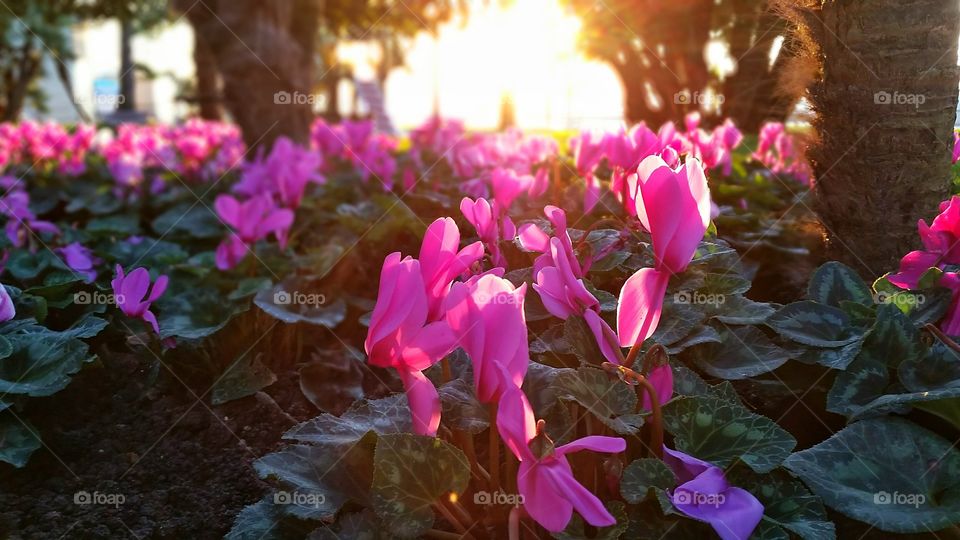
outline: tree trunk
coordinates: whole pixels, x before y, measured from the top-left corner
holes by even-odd
[[[765,121],[785,121],[798,97],[779,85],[779,78],[790,58],[795,53],[796,45],[787,31],[786,20],[762,4],[758,11],[757,6],[743,5],[737,7],[736,23],[730,33],[731,56],[737,60],[737,71],[723,83],[724,115],[733,119],[741,130],[756,133]],[[782,35],[785,39],[775,63],[771,67],[769,55],[776,38]]]
[[[223,111],[221,105],[220,77],[217,70],[215,58],[205,37],[198,33],[194,33],[194,51],[193,55],[196,74],[196,100],[198,105],[200,117],[207,120],[223,120]]]
[[[120,50],[121,54],[120,71],[120,93],[122,97],[118,104],[118,109],[122,111],[131,111],[135,110],[135,79],[134,66],[132,54],[132,42],[133,30],[131,21],[127,20],[121,20],[121,37]]]
[[[313,117],[311,95],[313,91],[315,43],[320,14],[319,0],[276,0],[269,2],[253,0],[212,0],[199,3],[186,13],[196,32],[205,37],[216,60],[218,71],[222,77],[224,104],[242,130],[244,139],[250,148],[263,147],[269,148],[278,137],[285,136],[301,144],[308,144],[310,127]]]
[[[828,233],[828,254],[872,278],[896,268],[899,258],[919,245],[916,225],[919,218],[928,218],[937,212],[939,202],[947,197],[950,179],[951,155],[960,73],[957,68],[958,36],[960,32],[960,4],[955,0],[827,0],[819,11],[808,12],[813,38],[818,45],[823,77],[812,89],[812,100],[818,113],[816,125],[820,140],[810,154],[816,178],[816,207]]]

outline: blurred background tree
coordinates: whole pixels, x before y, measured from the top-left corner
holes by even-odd
[[[423,31],[433,31],[456,12],[466,10],[465,0],[280,0],[269,2],[249,0],[207,0],[197,3],[186,0],[171,0],[172,7],[189,20],[203,49],[203,56],[198,60],[197,94],[206,102],[210,95],[222,94],[222,103],[242,129],[247,145],[269,147],[277,137],[284,135],[302,143],[307,142],[318,90],[323,90],[330,115],[335,117],[339,106],[338,84],[349,72],[337,59],[336,46],[345,41],[379,41],[384,50],[378,77],[384,80],[391,69],[404,63],[397,41]],[[214,87],[218,80],[223,92]]]
[[[785,22],[765,0],[609,0],[603,2],[588,0],[562,0],[582,20],[581,47],[587,55],[610,65],[618,74],[624,89],[624,116],[628,123],[643,121],[655,126],[667,121],[680,121],[687,112],[701,109],[700,104],[722,104],[715,115],[730,116],[746,129],[754,130],[765,120],[783,120],[792,109],[798,96],[780,93],[777,80],[794,49],[790,44],[776,49],[781,53],[771,63],[771,52],[785,33]],[[732,74],[719,73],[708,66],[707,49],[712,41],[726,45],[737,70]]]

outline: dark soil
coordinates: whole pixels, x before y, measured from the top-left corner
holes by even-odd
[[[49,398],[29,401],[29,419],[40,433],[46,447],[36,451],[24,469],[0,465],[0,536],[13,539],[84,538],[196,539],[221,538],[231,528],[235,514],[267,493],[265,485],[256,477],[250,462],[274,448],[291,422],[272,399],[252,396],[211,408],[207,390],[213,381],[185,379],[163,368],[151,377],[152,361],[127,355],[113,355],[85,368],[65,390]],[[303,399],[294,377],[283,376],[267,390],[287,406]],[[85,493],[102,503],[77,504]]]

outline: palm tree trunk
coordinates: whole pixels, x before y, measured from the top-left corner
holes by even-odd
[[[285,136],[301,144],[308,144],[313,112],[310,97],[314,88],[314,70],[315,41],[320,19],[320,0],[275,0],[267,3],[254,0],[206,0],[186,12],[195,32],[204,35],[216,60],[218,73],[222,76],[224,105],[241,128],[245,142],[250,148],[263,147],[270,148],[278,137]]]
[[[854,267],[865,276],[875,277],[895,268],[899,258],[919,245],[916,221],[937,212],[938,203],[947,197],[950,179],[951,153],[960,79],[957,64],[960,6],[956,0],[827,0],[801,13],[822,69],[810,92],[817,115],[815,126],[820,140],[809,152],[816,177],[816,209],[828,233],[828,254]]]

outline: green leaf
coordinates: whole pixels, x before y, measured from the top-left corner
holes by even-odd
[[[9,357],[14,351],[12,343],[5,337],[0,336],[0,360]]]
[[[694,349],[693,356],[698,366],[712,376],[730,380],[737,380],[751,377],[772,371],[784,364],[791,357],[788,352],[774,344],[762,331],[752,326],[730,327],[723,326],[720,330],[721,343],[710,344]]]
[[[797,441],[770,419],[753,413],[742,406],[720,398],[703,396],[699,397],[683,397],[673,400],[662,409],[665,428],[674,435],[677,449],[683,452],[722,467],[726,467],[738,458],[757,472],[767,472],[777,467],[790,453]]]
[[[384,528],[402,538],[418,538],[433,526],[435,518],[432,505],[453,494],[461,495],[468,485],[470,474],[470,464],[462,451],[449,443],[437,438],[405,434],[393,434],[380,436],[376,448],[371,493],[373,509],[383,522]]]
[[[125,237],[140,234],[139,219],[137,215],[114,215],[112,216],[91,219],[87,224],[85,231],[93,236],[100,237],[120,236]]]
[[[726,295],[722,303],[706,306],[706,312],[708,316],[726,324],[744,325],[751,324],[763,324],[772,314],[776,312],[776,308],[773,304],[756,302],[740,295]]]
[[[872,292],[866,283],[849,267],[839,262],[830,261],[818,268],[812,276],[808,287],[807,298],[815,302],[839,308],[842,301],[854,302],[865,306],[873,305],[874,301]]]
[[[924,358],[927,352],[920,340],[919,333],[907,317],[894,306],[888,304],[878,307],[876,323],[865,335],[861,351],[842,373],[838,375],[828,395],[828,410],[851,416],[858,415],[869,409],[905,403],[893,398],[886,398],[877,404],[872,402],[885,394],[890,383],[890,368],[897,368],[903,362],[913,363]],[[946,395],[939,397],[953,397]]]
[[[32,453],[41,447],[41,442],[35,428],[28,423],[7,413],[0,422],[0,460],[19,468],[25,467]]]
[[[689,348],[699,345],[720,343],[722,340],[720,333],[712,326],[706,325],[702,325],[691,333],[679,341],[672,344],[666,348],[668,355],[676,355]]]
[[[704,311],[685,302],[685,297],[681,292],[671,296],[669,294],[664,304],[659,326],[650,339],[665,346],[669,346],[674,344],[688,336],[697,329],[706,318]]]
[[[794,454],[787,459],[785,466],[798,476],[830,507],[848,516],[885,531],[900,533],[926,533],[940,530],[960,522],[960,453],[947,441],[901,418],[885,417],[856,422],[814,447]]]
[[[472,382],[460,377],[440,387],[439,391],[442,407],[441,419],[444,424],[458,430],[465,431],[472,434],[477,434],[487,429],[490,425],[490,420],[487,408],[477,400]]]
[[[576,401],[618,434],[636,434],[643,422],[641,416],[635,413],[637,408],[638,400],[635,388],[624,383],[601,370],[588,367],[582,367],[576,370],[564,368],[558,372],[552,384],[558,399]]]
[[[51,264],[53,256],[44,250],[34,254],[25,249],[16,249],[9,252],[9,257],[4,268],[8,272],[15,278],[19,280],[26,280],[36,278]]]
[[[254,303],[268,314],[288,324],[292,324],[302,322],[334,328],[342,322],[346,315],[346,302],[342,299],[337,299],[328,305],[325,295],[300,289],[293,282],[276,284],[273,288],[259,291],[254,298]]]
[[[632,461],[624,470],[620,480],[620,493],[629,504],[637,504],[648,496],[652,488],[671,489],[675,487],[677,483],[676,475],[660,460],[653,458],[643,458]]]
[[[674,393],[678,396],[689,396],[693,397],[704,396],[717,398],[728,401],[736,405],[740,405],[739,398],[728,381],[712,386],[705,381],[694,371],[684,366],[676,366],[672,366],[674,382]]]
[[[802,362],[808,363],[815,363],[829,368],[841,370],[846,369],[861,351],[863,344],[863,340],[861,339],[838,348],[828,348],[826,349],[814,348],[806,350],[796,358]]]
[[[764,506],[764,521],[768,527],[780,529],[781,533],[771,532],[787,539],[786,529],[805,540],[831,540],[836,538],[835,525],[830,521],[820,498],[814,495],[798,480],[782,469],[776,469],[767,474],[759,475],[746,468],[737,467],[728,473],[728,480],[731,484],[751,492]]]
[[[229,367],[225,373],[221,376],[213,387],[211,393],[211,402],[214,406],[255,394],[264,388],[276,382],[277,378],[275,374],[260,361],[259,357],[241,357]]]
[[[605,360],[604,357],[596,341],[596,338],[583,318],[579,316],[574,315],[567,318],[564,324],[564,340],[570,347],[576,357],[584,364],[595,365]]]
[[[13,349],[12,353],[0,363],[0,392],[33,396],[46,396],[51,395],[66,387],[71,380],[71,376],[80,370],[83,364],[94,359],[89,353],[87,344],[67,333],[57,333],[37,325],[29,325],[6,337]]]
[[[216,289],[202,286],[195,280],[170,278],[170,286],[161,298],[155,303],[158,311],[158,322],[162,338],[174,337],[179,339],[196,340],[209,336],[224,328],[235,315],[247,309],[249,305],[224,301],[223,295]]]
[[[319,247],[307,251],[304,255],[297,258],[295,262],[298,268],[305,270],[307,275],[314,280],[319,280],[327,276],[337,263],[341,261],[347,249],[344,245],[334,242],[330,242]]]
[[[267,497],[244,508],[236,517],[232,529],[224,536],[225,540],[283,540],[283,531],[280,525],[283,515],[281,508],[272,504],[272,497]]]
[[[309,534],[306,540],[345,540],[350,539],[373,540],[391,540],[395,538],[389,530],[384,529],[383,525],[372,510],[367,509],[361,511],[340,515],[334,525],[323,524]]]
[[[310,443],[323,447],[334,449],[354,444],[370,431],[381,435],[407,432],[412,429],[411,415],[405,394],[395,394],[379,399],[358,401],[339,417],[331,414],[324,414],[293,427],[283,435],[284,439]]]
[[[228,231],[211,207],[197,201],[192,203],[185,202],[173,207],[157,217],[151,224],[154,231],[161,236],[174,235],[179,234],[201,239],[211,239],[223,237]]]
[[[808,301],[802,301],[786,305],[768,318],[766,324],[775,330],[782,336],[802,344],[818,347],[838,347],[849,344],[859,338],[859,334],[849,327],[850,321],[848,314],[837,308]]]
[[[280,487],[273,497],[273,503],[282,507],[284,513],[303,519],[331,520],[347,501],[368,502],[376,436],[371,434],[333,452],[330,448],[305,445],[291,445],[261,458],[252,465],[262,479],[273,479],[279,483]]]
[[[322,411],[340,415],[349,405],[363,397],[363,369],[364,355],[350,346],[342,349],[315,353],[310,362],[302,366],[299,371],[299,386],[304,395],[315,406]]]

